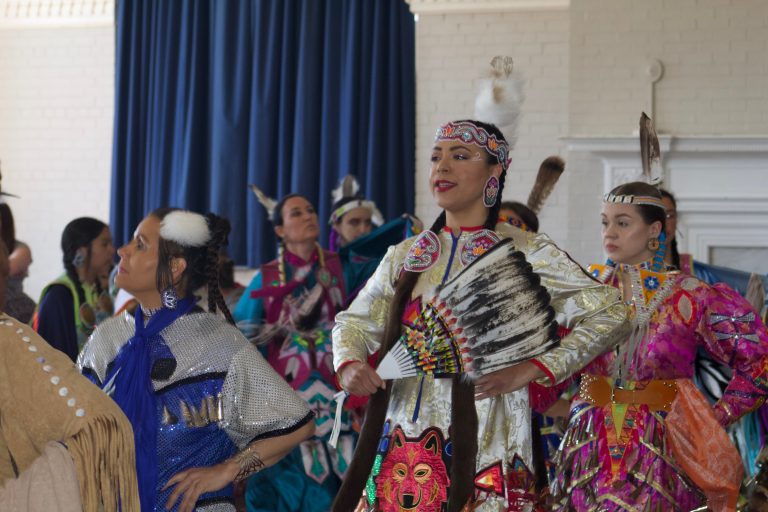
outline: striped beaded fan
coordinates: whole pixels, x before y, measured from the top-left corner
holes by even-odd
[[[473,379],[540,355],[558,344],[557,324],[549,295],[523,254],[515,249],[511,239],[504,239],[439,288],[437,294],[423,306],[413,327],[406,327],[405,332],[378,366],[377,371],[384,380],[425,375],[443,376],[464,373]]]

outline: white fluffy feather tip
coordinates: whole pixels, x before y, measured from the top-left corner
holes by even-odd
[[[517,126],[520,117],[522,104],[524,100],[524,79],[521,74],[512,71],[512,59],[508,57],[495,57],[491,63],[490,77],[480,79],[480,88],[475,103],[475,118],[480,121],[494,124],[503,130],[511,149],[516,138]]]
[[[203,247],[210,239],[210,230],[206,218],[202,215],[190,211],[182,210],[178,210],[167,214],[161,222],[160,235],[163,239],[175,242],[185,247]]]

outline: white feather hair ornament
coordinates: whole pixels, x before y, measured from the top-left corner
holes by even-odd
[[[354,176],[348,175],[342,179],[337,187],[332,190],[332,198],[334,203],[348,197],[356,197],[360,189],[359,184]]]
[[[252,191],[256,196],[259,202],[267,211],[270,220],[274,217],[274,212],[277,205],[277,201],[267,195],[259,188],[255,185],[251,183],[250,187]]]
[[[207,244],[210,239],[211,235],[207,219],[203,215],[193,212],[185,210],[179,210],[168,213],[161,222],[160,231],[160,236],[166,240],[172,241],[184,247],[201,247]]]
[[[523,89],[525,81],[520,73],[513,72],[513,61],[511,57],[496,56],[492,59],[491,64],[490,76],[480,79],[480,88],[475,103],[475,120],[491,123],[503,130],[511,150],[514,146],[517,135],[517,127],[521,112],[521,106],[525,98]]]

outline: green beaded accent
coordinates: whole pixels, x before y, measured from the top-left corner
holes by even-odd
[[[368,479],[366,485],[366,496],[368,503],[371,507],[374,507],[376,502],[376,485],[375,478],[379,475],[381,468],[383,460],[383,454],[377,454],[374,461],[372,469],[371,474]]]

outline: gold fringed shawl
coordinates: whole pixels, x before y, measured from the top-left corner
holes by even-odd
[[[0,479],[14,474],[13,463],[20,474],[40,456],[48,441],[60,441],[66,445],[76,468],[84,511],[95,511],[103,507],[104,512],[111,512],[139,510],[139,503],[132,429],[130,423],[116,404],[98,388],[78,373],[72,361],[64,354],[52,348],[29,327],[5,315],[0,315],[0,446],[5,445],[13,460],[0,456]]]

